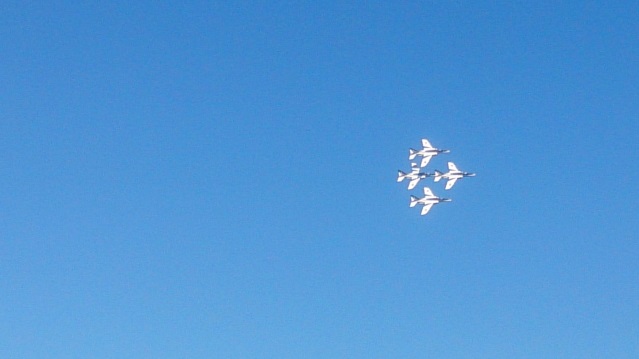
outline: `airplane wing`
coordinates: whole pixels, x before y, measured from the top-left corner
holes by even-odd
[[[428,204],[424,205],[421,211],[421,215],[425,215],[429,212],[433,205],[433,203]]]
[[[457,180],[457,178],[452,178],[454,179],[449,179],[445,187],[446,190],[448,190],[453,187],[455,183]]]
[[[426,156],[424,156],[421,162],[420,168],[421,167],[425,167],[429,162],[432,157],[433,156],[428,155]]]
[[[417,185],[420,180],[420,178],[415,178],[417,179],[414,179],[410,181],[408,186],[408,190],[412,190]]]
[[[459,171],[456,166],[453,162],[448,162],[448,165],[449,171]]]
[[[427,139],[422,139],[422,146],[425,148],[433,148],[433,147]]]
[[[425,196],[430,197],[434,197],[434,195],[430,188],[426,187],[424,187],[423,190]]]

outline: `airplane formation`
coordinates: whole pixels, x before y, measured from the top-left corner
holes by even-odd
[[[411,172],[407,173],[400,170],[398,172],[397,182],[402,182],[405,178],[409,181],[408,186],[408,190],[414,189],[421,180],[429,177],[433,178],[434,182],[439,182],[442,178],[447,180],[444,190],[450,190],[459,179],[466,177],[473,177],[477,174],[462,171],[452,162],[448,162],[448,172],[444,173],[437,170],[432,173],[421,172],[421,168],[426,166],[432,158],[442,153],[450,153],[450,150],[437,148],[433,147],[427,139],[422,139],[422,150],[409,149],[409,160],[413,160],[418,156],[422,157],[421,164],[418,166],[416,162],[411,162]],[[433,194],[432,190],[424,186],[423,191],[424,197],[420,198],[413,195],[410,196],[410,208],[414,207],[418,204],[422,205],[421,215],[425,215],[429,212],[433,205],[443,202],[449,202],[453,200],[446,198],[441,198]]]

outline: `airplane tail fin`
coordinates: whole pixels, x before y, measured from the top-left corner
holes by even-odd
[[[417,203],[418,198],[415,196],[411,195],[410,198],[410,205],[411,209],[413,206],[414,208]]]
[[[401,182],[406,177],[406,173],[402,172],[404,171],[398,170],[398,173],[397,182]]]
[[[409,150],[409,160],[413,160],[416,156],[416,153],[417,151],[411,148]]]
[[[436,170],[435,169],[434,176],[434,182],[438,182],[442,177],[442,173]]]

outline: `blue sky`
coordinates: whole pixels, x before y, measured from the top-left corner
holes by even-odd
[[[639,352],[639,149],[639,5],[635,2],[402,2],[395,4],[291,2],[45,2],[8,1],[0,15],[0,170],[0,357],[15,358],[636,358]],[[454,201],[436,206],[425,218],[408,206],[410,191],[395,181],[397,169],[409,170],[408,147],[418,147],[422,137],[453,152],[433,159],[426,170],[444,169],[448,160],[479,176],[461,180],[448,192],[441,183],[422,182]]]

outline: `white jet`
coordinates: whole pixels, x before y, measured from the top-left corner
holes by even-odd
[[[453,162],[448,162],[449,173],[442,173],[436,170],[434,177],[434,181],[437,182],[443,178],[449,179],[448,180],[445,187],[446,191],[447,190],[451,189],[454,185],[457,180],[464,177],[472,177],[476,175],[475,173],[464,172],[459,170]]]
[[[434,175],[435,174],[423,173],[420,172],[420,167],[418,167],[416,163],[411,163],[412,172],[406,173],[400,170],[398,172],[397,182],[401,182],[405,179],[409,179],[408,190],[412,190],[418,184],[420,180]]]
[[[444,150],[433,147],[427,139],[422,139],[422,143],[423,149],[419,151],[411,148],[409,150],[409,160],[413,160],[417,156],[423,156],[420,167],[425,167],[433,156],[435,156],[441,153],[449,153],[449,150]]]
[[[423,191],[424,191],[424,198],[420,198],[410,195],[410,207],[414,207],[418,204],[424,205],[421,211],[421,215],[425,215],[429,212],[433,205],[437,204],[441,202],[451,202],[451,199],[437,197],[433,193],[428,187],[424,187]]]

